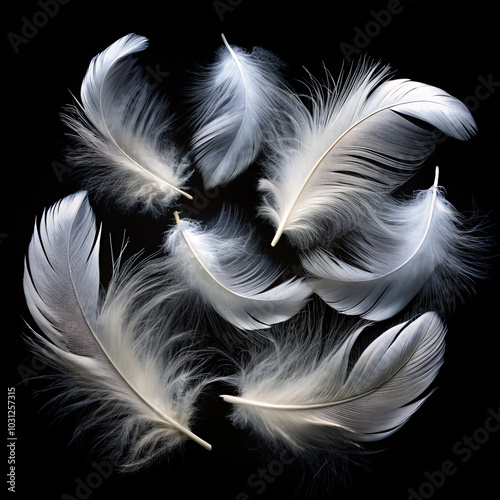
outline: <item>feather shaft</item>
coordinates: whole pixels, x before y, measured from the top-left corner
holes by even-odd
[[[225,401],[229,403],[264,408],[280,410],[306,410],[329,407],[346,403],[352,401],[369,394],[375,390],[375,389],[359,396],[348,398],[333,402],[310,404],[297,405],[275,404],[246,399],[245,398],[228,395],[221,395],[220,397]]]

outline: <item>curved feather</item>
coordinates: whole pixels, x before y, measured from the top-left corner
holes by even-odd
[[[245,171],[256,158],[265,140],[267,127],[275,119],[282,95],[280,88],[280,63],[274,55],[263,49],[255,47],[250,53],[238,47],[231,47],[222,35],[225,47],[218,52],[216,60],[207,71],[201,73],[193,90],[195,107],[194,123],[196,127],[191,146],[206,189],[226,184]]]
[[[223,210],[217,220],[209,227],[204,228],[193,220],[177,218],[177,225],[167,234],[165,246],[170,253],[166,260],[168,268],[165,273],[179,284],[179,288],[184,290],[179,300],[186,300],[181,297],[191,296],[214,310],[221,316],[235,326],[245,330],[256,330],[289,319],[303,307],[312,293],[304,279],[292,278],[275,285],[282,271],[260,250],[254,229],[248,224],[242,224],[238,217],[233,215],[228,210]]]
[[[480,253],[481,240],[470,231],[465,229],[458,213],[446,200],[438,188],[438,167],[434,184],[429,190],[419,192],[410,200],[388,200],[380,205],[359,229],[344,239],[342,249],[351,258],[350,264],[321,248],[303,255],[301,261],[306,271],[313,277],[311,288],[329,305],[340,312],[351,315],[358,315],[369,320],[380,321],[393,316],[399,312],[420,292],[423,300],[428,296],[438,304],[451,305],[455,296],[464,288],[470,288],[475,278],[481,277],[481,264],[477,258]]]
[[[350,369],[349,362],[355,341],[364,329],[359,328],[341,342],[331,340],[336,333],[330,328],[326,345],[322,339],[321,329],[293,322],[274,330],[275,338],[268,348],[251,350],[248,361],[231,380],[238,391],[238,396],[222,395],[223,399],[233,405],[231,419],[235,425],[251,429],[256,435],[277,447],[286,446],[300,454],[322,449],[333,449],[348,442],[366,442],[380,440],[397,431],[413,414],[425,400],[427,396],[417,400],[433,381],[443,361],[445,328],[436,313],[427,313],[414,320],[392,327],[377,338],[364,350]]]
[[[81,104],[67,107],[67,112],[62,115],[63,120],[74,132],[78,146],[69,153],[69,158],[80,170],[85,183],[85,188],[99,197],[114,199],[119,206],[127,210],[138,206],[141,210],[153,213],[162,212],[180,194],[192,200],[192,196],[182,190],[189,175],[187,161],[182,157],[168,134],[173,124],[173,118],[168,112],[168,105],[165,99],[159,95],[147,81],[141,68],[137,66],[133,55],[145,49],[148,42],[146,38],[131,33],[118,40],[101,53],[92,59],[81,87]]]
[[[389,68],[364,62],[344,80],[343,84],[337,83],[326,89],[315,86],[311,100],[312,112],[297,98],[290,96],[287,112],[291,115],[289,137],[276,141],[274,149],[267,161],[265,177],[260,180],[259,187],[264,194],[261,213],[270,220],[277,230],[271,245],[275,245],[285,232],[293,244],[304,248],[323,239],[339,235],[355,226],[357,221],[378,203],[380,195],[390,192],[403,183],[431,153],[435,144],[434,133],[420,123],[425,122],[455,138],[465,140],[476,130],[474,120],[464,104],[438,88],[407,80],[388,80]]]
[[[30,342],[36,353],[61,372],[60,383],[67,389],[58,399],[73,399],[72,408],[89,405],[95,408],[79,425],[77,433],[89,427],[101,427],[100,444],[122,462],[122,468],[133,470],[149,462],[162,452],[178,445],[188,437],[210,450],[210,445],[191,432],[189,424],[194,411],[194,402],[203,384],[196,373],[199,364],[194,353],[181,350],[179,336],[171,331],[170,318],[157,314],[147,292],[154,284],[141,272],[133,272],[129,264],[115,271],[105,296],[101,298],[99,290],[99,235],[96,230],[94,216],[83,191],[62,200],[43,214],[39,231],[36,226],[25,263],[24,292],[31,315],[45,336],[34,333],[35,339]]]

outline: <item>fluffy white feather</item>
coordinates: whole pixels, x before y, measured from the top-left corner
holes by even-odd
[[[351,229],[362,216],[377,204],[380,195],[392,191],[403,183],[430,154],[435,144],[434,134],[415,119],[425,122],[455,138],[465,140],[476,130],[474,120],[464,104],[438,88],[404,79],[388,80],[389,68],[363,62],[341,83],[330,83],[330,89],[314,85],[311,98],[312,112],[297,98],[291,96],[288,108],[290,128],[289,135],[275,140],[273,150],[265,164],[266,172],[258,187],[264,193],[261,213],[270,220],[276,230],[272,245],[285,233],[293,244],[303,248]]]
[[[166,236],[165,247],[169,254],[165,260],[165,274],[178,284],[180,292],[179,299],[191,313],[198,309],[193,304],[200,303],[215,311],[226,320],[238,328],[245,330],[256,330],[286,320],[298,312],[305,304],[312,293],[304,279],[292,278],[276,285],[282,271],[261,249],[254,230],[249,224],[244,224],[239,217],[227,210],[223,210],[218,218],[207,228],[192,220],[177,218],[177,224]]]
[[[190,431],[189,426],[196,409],[195,401],[206,381],[201,375],[199,355],[183,346],[181,333],[172,331],[172,323],[164,309],[158,310],[154,292],[155,284],[154,277],[147,267],[134,269],[131,262],[115,270],[105,296],[101,296],[99,288],[99,240],[92,211],[87,201],[85,192],[79,192],[62,200],[43,214],[39,230],[35,227],[25,266],[24,291],[31,315],[45,336],[33,332],[34,338],[30,342],[36,354],[60,371],[59,385],[66,388],[59,398],[63,403],[72,400],[66,409],[85,407],[88,413],[78,425],[77,434],[90,427],[100,429],[99,446],[124,469],[134,470],[148,463],[160,454],[175,447],[189,437],[209,450],[210,445]]]
[[[81,103],[68,107],[67,112],[62,115],[63,121],[72,129],[78,145],[68,155],[69,160],[78,167],[86,189],[99,198],[112,199],[125,211],[137,206],[142,211],[154,213],[164,212],[171,202],[181,194],[192,200],[192,196],[184,192],[184,184],[189,176],[187,161],[183,158],[169,135],[173,124],[173,117],[169,114],[167,101],[158,94],[148,82],[142,69],[137,65],[133,55],[147,47],[147,39],[132,33],[118,40],[92,60],[81,86]]]
[[[218,52],[216,60],[206,71],[200,74],[193,90],[195,132],[192,141],[193,152],[204,181],[205,189],[228,183],[247,169],[257,156],[263,144],[269,124],[276,119],[283,96],[280,86],[280,63],[274,55],[263,49],[256,47],[250,53],[240,48],[230,46],[223,35],[224,47]]]
[[[481,276],[481,263],[477,260],[480,253],[481,239],[470,230],[465,228],[461,217],[438,188],[438,167],[436,173],[434,185],[428,190],[418,192],[412,199],[388,199],[375,208],[373,213],[363,222],[358,230],[351,233],[343,240],[342,251],[351,258],[349,263],[321,248],[303,255],[301,261],[306,271],[316,279],[311,282],[312,289],[334,309],[349,315],[358,315],[370,320],[379,321],[393,316],[401,311],[420,291],[424,302],[431,302],[433,307],[451,306],[458,293],[472,286],[474,279]]]
[[[350,362],[355,342],[364,328],[359,328],[339,342],[339,332],[330,324],[324,340],[321,322],[313,324],[309,316],[297,323],[295,319],[274,328],[272,339],[265,348],[251,346],[248,357],[231,380],[238,392],[238,396],[222,395],[223,400],[233,405],[231,420],[239,427],[249,429],[272,447],[279,448],[286,446],[298,457],[309,459],[310,452],[335,451],[350,443],[377,441],[395,432],[407,421],[426,399],[422,394],[434,380],[443,361],[445,328],[436,313],[426,313],[416,319],[390,328],[368,345],[352,366]]]

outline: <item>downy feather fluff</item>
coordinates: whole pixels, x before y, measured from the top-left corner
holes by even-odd
[[[174,118],[169,114],[167,101],[148,82],[144,72],[135,62],[134,54],[145,49],[148,43],[146,38],[132,33],[118,40],[92,60],[81,86],[81,102],[68,107],[61,119],[72,129],[78,145],[69,152],[68,158],[79,170],[86,189],[98,198],[111,199],[123,210],[137,209],[154,214],[162,213],[179,195],[191,196],[183,191],[185,182],[189,176],[187,160],[181,155],[170,136]]]
[[[191,146],[206,189],[226,184],[245,171],[256,158],[263,144],[269,124],[276,118],[283,96],[281,88],[280,62],[274,55],[263,49],[256,47],[250,53],[240,48],[230,46],[223,35],[224,47],[218,52],[216,60],[207,70],[200,74],[193,90],[195,132]]]
[[[315,453],[345,451],[348,444],[359,447],[359,443],[381,440],[395,432],[407,421],[429,396],[421,396],[434,380],[443,361],[445,328],[436,313],[427,313],[415,319],[390,328],[369,344],[354,363],[351,358],[355,342],[364,329],[363,325],[339,341],[339,333],[329,323],[326,340],[322,334],[321,321],[314,323],[311,317],[295,318],[274,328],[267,347],[250,347],[247,360],[230,380],[237,390],[237,396],[221,395],[225,401],[232,404],[231,420],[237,427],[249,429],[271,448],[280,449],[286,446],[298,459],[313,460]]]
[[[202,364],[197,353],[184,344],[182,333],[172,329],[172,320],[156,307],[155,295],[150,293],[155,287],[152,273],[134,269],[132,260],[115,270],[106,293],[100,294],[99,273],[99,239],[93,215],[85,193],[81,191],[62,200],[43,214],[39,230],[36,225],[25,264],[24,283],[25,296],[31,315],[45,336],[34,332],[29,342],[35,353],[59,371],[58,386],[66,389],[57,398],[65,411],[85,407],[87,413],[75,431],[76,435],[91,427],[99,431],[98,446],[124,470],[134,470],[147,464],[159,455],[181,444],[187,437],[210,450],[210,445],[188,430],[196,409],[194,402],[207,381],[200,372]]]
[[[435,183],[430,189],[418,192],[414,197],[407,199],[388,198],[376,208],[370,216],[365,219],[358,230],[351,233],[342,240],[342,252],[350,257],[349,263],[321,248],[304,254],[300,260],[308,274],[312,276],[311,287],[329,305],[340,312],[351,315],[358,315],[369,320],[380,321],[393,316],[403,309],[419,292],[426,307],[437,307],[448,313],[457,295],[464,290],[471,289],[474,279],[482,276],[480,256],[482,241],[472,228],[467,228],[463,218],[446,199],[438,187],[438,168],[436,168]]]
[[[169,254],[165,260],[165,274],[178,284],[180,300],[191,314],[198,309],[196,304],[212,309],[237,328],[245,330],[256,330],[287,320],[303,307],[312,293],[304,279],[292,278],[276,285],[276,283],[283,271],[262,251],[251,224],[241,222],[241,218],[227,209],[223,209],[219,217],[208,227],[189,219],[180,219],[176,213],[177,223],[165,237],[165,249]]]
[[[266,173],[258,186],[263,193],[262,215],[269,219],[277,231],[271,245],[275,246],[284,232],[294,245],[304,248],[350,230],[365,213],[378,203],[379,196],[392,191],[402,184],[431,153],[435,144],[434,134],[423,122],[439,129],[451,137],[464,140],[476,131],[474,120],[464,104],[438,88],[404,79],[389,80],[390,69],[364,60],[343,80],[337,83],[329,81],[326,88],[313,82],[310,111],[302,101],[292,95],[286,108],[289,118],[283,122],[291,125],[288,135],[277,136],[265,164]]]

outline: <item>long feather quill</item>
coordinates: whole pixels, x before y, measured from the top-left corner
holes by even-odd
[[[112,199],[124,210],[138,207],[142,212],[163,213],[174,199],[180,195],[193,199],[184,189],[184,184],[189,176],[187,159],[183,158],[170,136],[174,118],[168,111],[168,103],[148,82],[143,71],[132,56],[146,48],[148,43],[146,38],[131,33],[118,40],[92,60],[81,86],[81,102],[68,107],[62,115],[63,122],[68,125],[77,141],[77,146],[70,151],[67,158],[79,169],[85,188],[99,198]]]
[[[221,395],[225,401],[232,404],[231,420],[239,427],[249,429],[272,447],[280,448],[284,445],[298,456],[306,458],[317,451],[334,451],[346,444],[375,441],[385,438],[398,430],[414,413],[428,396],[420,397],[434,380],[443,361],[445,328],[436,313],[426,313],[416,319],[390,328],[368,345],[350,368],[350,360],[356,340],[364,329],[360,326],[340,343],[331,325],[325,342],[320,322],[311,326],[309,317],[298,322],[294,319],[275,328],[268,347],[251,347],[247,362],[242,362],[239,370],[230,380],[237,390],[238,395]]]
[[[276,119],[283,97],[280,70],[281,64],[275,56],[266,50],[256,47],[250,53],[238,47],[231,47],[222,35],[224,44],[210,68],[199,75],[193,90],[195,132],[192,141],[192,147],[197,165],[203,177],[205,188],[211,188],[228,183],[247,169],[256,158],[265,140],[267,127]]]
[[[436,168],[435,182],[429,190],[418,192],[413,198],[400,200],[389,198],[378,206],[359,228],[342,240],[342,251],[351,258],[349,263],[321,248],[304,254],[301,260],[305,269],[313,278],[311,286],[315,292],[333,308],[345,314],[358,315],[369,320],[380,321],[393,316],[399,312],[418,294],[426,307],[441,308],[445,313],[450,310],[456,297],[464,290],[471,289],[475,279],[482,276],[480,255],[483,241],[465,222],[458,212],[444,197],[438,186],[439,169]]]
[[[87,407],[88,413],[76,430],[76,435],[91,426],[100,429],[99,443],[124,470],[134,470],[148,463],[160,454],[175,447],[188,437],[209,450],[211,446],[188,428],[195,411],[195,401],[206,381],[201,375],[199,355],[183,346],[181,333],[172,329],[172,323],[163,309],[159,312],[156,308],[155,296],[149,293],[154,287],[151,272],[137,271],[129,263],[115,270],[105,296],[101,296],[99,288],[99,239],[93,215],[85,193],[81,191],[62,200],[43,214],[39,230],[36,226],[25,263],[24,284],[25,297],[31,314],[44,336],[34,332],[30,342],[37,355],[62,372],[58,382],[67,389],[58,397],[63,401],[74,400],[69,408]]]
[[[214,310],[222,317],[238,328],[245,330],[256,330],[284,321],[298,312],[305,304],[312,293],[304,279],[292,278],[276,284],[282,272],[271,259],[262,252],[254,230],[249,224],[244,224],[238,216],[225,209],[209,227],[204,227],[192,220],[182,219],[176,214],[177,224],[166,236],[165,247],[169,254],[165,260],[165,273],[177,284],[180,291],[179,298],[190,311],[197,311],[196,303]]]
[[[438,88],[404,79],[388,80],[390,69],[364,61],[341,83],[333,83],[326,89],[317,84],[313,86],[311,99],[312,111],[300,100],[292,95],[285,110],[292,119],[284,120],[291,125],[288,136],[277,137],[265,165],[266,171],[258,186],[264,195],[260,213],[270,220],[277,230],[271,244],[275,246],[284,232],[294,245],[304,248],[349,230],[378,202],[379,196],[392,191],[403,183],[431,153],[435,144],[434,134],[422,122],[438,128],[451,137],[466,140],[475,130],[474,120],[464,104]]]

